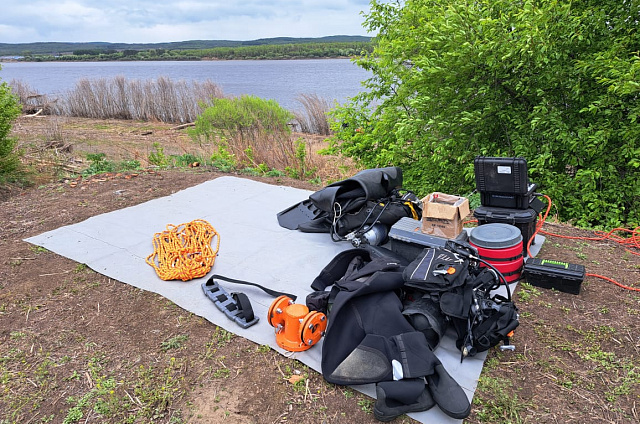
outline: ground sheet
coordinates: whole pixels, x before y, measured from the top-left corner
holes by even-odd
[[[104,275],[135,287],[160,294],[185,309],[227,330],[260,344],[268,345],[287,356],[295,358],[321,373],[321,342],[307,351],[293,354],[280,349],[276,344],[273,328],[267,322],[266,315],[273,298],[257,288],[220,281],[220,285],[228,292],[244,292],[251,300],[255,314],[261,321],[245,330],[230,320],[204,295],[201,285],[209,276],[185,282],[161,280],[152,267],[145,263],[145,258],[153,252],[152,238],[154,234],[165,230],[167,224],[177,225],[201,218],[212,224],[220,235],[220,249],[211,273],[219,274],[227,277],[255,282],[273,289],[298,295],[297,303],[304,303],[312,281],[337,253],[351,247],[348,243],[333,243],[328,234],[307,234],[285,229],[279,226],[276,217],[278,212],[308,197],[311,192],[294,188],[272,185],[235,177],[221,177],[191,188],[135,206],[96,216],[74,225],[66,226],[25,240],[83,264]],[[460,363],[460,355],[450,334],[441,343],[435,352],[448,371],[466,391],[470,400],[473,396],[486,354],[481,354]],[[460,422],[447,417],[436,407],[428,411],[409,415],[417,421],[432,423],[451,423]],[[355,388],[371,396],[375,395],[374,384]],[[536,251],[543,244],[537,240]]]

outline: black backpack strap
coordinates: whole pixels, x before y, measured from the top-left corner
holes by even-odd
[[[278,297],[284,295],[290,298],[295,301],[297,296],[288,293],[276,291],[255,283],[250,282],[241,280],[234,279],[220,275],[214,273],[209,279],[206,284],[209,284],[210,281],[217,280],[221,280],[237,284],[248,285],[260,288],[262,290],[268,294],[274,297]]]

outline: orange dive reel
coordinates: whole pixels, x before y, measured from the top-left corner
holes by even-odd
[[[268,312],[268,322],[275,328],[276,340],[277,344],[282,348],[289,351],[303,351],[308,349],[319,341],[324,334],[327,324],[327,319],[325,314],[316,311],[310,312],[306,305],[299,304],[295,304],[292,299],[287,296],[282,295],[275,299],[271,305]]]

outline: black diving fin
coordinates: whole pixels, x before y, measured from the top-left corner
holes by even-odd
[[[277,215],[278,222],[280,226],[291,230],[297,230],[299,225],[316,219],[323,211],[316,207],[310,199],[306,199],[296,204],[295,204],[280,212]]]

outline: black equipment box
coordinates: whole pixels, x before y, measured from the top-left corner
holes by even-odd
[[[525,209],[529,207],[530,202],[534,199],[534,192],[537,188],[537,184],[530,184],[529,186],[530,190],[524,195],[489,192],[480,192],[481,204],[486,206],[521,209]]]
[[[518,227],[522,233],[523,241],[523,255],[527,257],[527,246],[530,239],[535,233],[539,210],[533,208],[521,209],[511,209],[507,208],[478,206],[473,212],[474,216],[478,221],[478,226],[491,223],[500,223],[512,225]],[[535,244],[535,238],[531,245]]]
[[[581,285],[585,276],[585,267],[581,265],[552,260],[533,258],[529,258],[524,265],[524,272],[525,280],[534,286],[550,289],[555,289],[564,292],[578,295],[581,289]]]
[[[480,194],[482,206],[522,209],[527,209],[534,196],[536,185],[529,183],[526,160],[522,158],[488,157],[479,156],[474,159],[474,165],[476,188]]]
[[[444,247],[448,239],[422,233],[421,228],[422,222],[408,217],[403,217],[392,226],[388,234],[389,240],[389,249],[406,259],[412,262],[426,247]],[[455,239],[464,241],[468,238],[467,233],[464,231]]]

